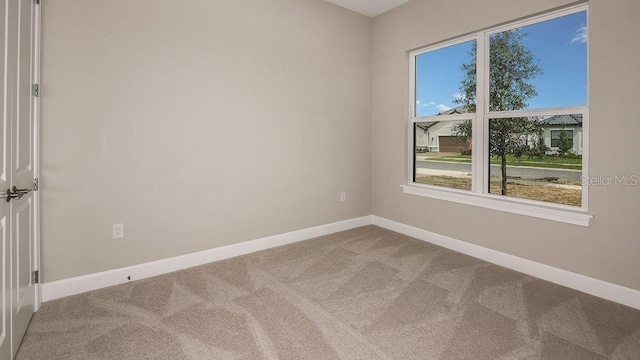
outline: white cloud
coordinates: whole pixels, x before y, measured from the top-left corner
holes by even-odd
[[[454,93],[453,96],[454,100],[464,100],[466,97],[466,95],[461,93]]]
[[[580,27],[576,29],[576,33],[574,37],[570,42],[570,44],[582,44],[586,43],[588,39],[588,35],[587,28],[585,25],[581,25]]]
[[[431,105],[436,105],[436,103],[432,101],[428,103]]]
[[[420,101],[418,100],[416,100],[416,104],[419,105],[420,103]]]
[[[435,107],[439,109],[439,110],[443,112],[449,110],[453,108],[447,106],[443,104],[440,104]]]

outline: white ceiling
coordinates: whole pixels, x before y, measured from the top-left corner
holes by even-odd
[[[326,1],[370,17],[374,17],[403,4],[411,0],[326,0]]]

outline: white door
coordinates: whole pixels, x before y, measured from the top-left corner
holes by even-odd
[[[16,99],[16,110],[12,114],[12,188],[28,190],[32,190],[34,177],[33,148],[33,101],[32,88],[34,83],[32,79],[33,69],[32,59],[33,37],[33,0],[17,0],[16,4],[19,12],[17,62],[17,72],[15,89]],[[28,325],[35,308],[35,290],[36,286],[32,275],[35,268],[34,260],[33,223],[33,190],[20,197],[11,200],[12,284],[12,351],[15,355]]]
[[[36,258],[35,238],[33,182],[34,176],[34,129],[35,119],[33,90],[35,66],[34,62],[35,36],[34,25],[36,17],[34,0],[0,0],[0,4],[2,8],[3,58],[6,63],[3,67],[3,119],[0,129],[1,159],[0,194],[4,194],[5,198],[0,198],[0,241],[2,241],[3,277],[3,330],[0,339],[0,355],[4,359],[11,359],[16,353],[36,306],[36,286],[33,274],[36,267]]]
[[[0,270],[1,274],[2,294],[0,301],[1,312],[0,317],[0,359],[11,359],[11,295],[10,258],[10,235],[9,231],[10,221],[10,205],[6,203],[5,198],[0,198],[0,239],[1,255],[0,260],[1,266]],[[7,8],[7,0],[0,0],[0,66],[2,73],[0,80],[0,174],[0,194],[11,186],[10,165],[10,151],[7,136],[11,135],[9,116],[9,101],[6,89],[8,81],[8,74],[5,70],[7,50],[6,37],[7,33],[6,28],[8,19]]]

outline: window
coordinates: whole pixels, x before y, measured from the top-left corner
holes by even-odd
[[[473,118],[470,113],[475,112],[475,104],[471,101],[465,101],[464,95],[458,92],[459,85],[468,80],[467,74],[475,72],[475,59],[468,59],[468,55],[477,47],[475,38],[450,45],[446,45],[415,56],[415,74],[416,78],[414,115],[416,119],[427,117],[434,121],[414,122],[414,138],[415,152],[413,181],[417,183],[464,190],[472,190],[471,141],[471,128],[467,126]],[[451,155],[447,157],[436,156],[445,154]],[[466,129],[465,133],[461,134],[461,129]]]
[[[568,146],[569,149],[573,147],[573,130],[551,130],[551,140],[550,144],[552,148],[558,148]]]
[[[471,196],[480,201],[492,201],[494,207],[501,207],[500,203],[521,204],[536,212],[539,207],[586,214],[586,188],[581,181],[586,172],[588,122],[587,59],[587,5],[580,5],[410,52],[411,107],[409,155],[413,165],[409,170],[410,192],[447,199],[467,199]]]

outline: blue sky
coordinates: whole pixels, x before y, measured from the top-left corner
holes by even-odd
[[[577,13],[521,28],[522,32],[526,33],[524,44],[539,61],[539,65],[544,73],[532,81],[538,92],[538,96],[529,101],[529,109],[579,106],[586,105],[587,93],[587,55],[586,12]],[[416,86],[416,116],[434,115],[456,106],[453,101],[460,92],[460,83],[464,76],[460,66],[469,61],[468,53],[474,43],[470,41],[465,43],[426,53],[417,57]]]

